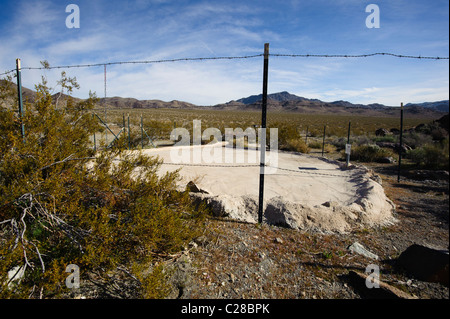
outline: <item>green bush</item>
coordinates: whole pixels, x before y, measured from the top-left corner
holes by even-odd
[[[417,165],[425,168],[434,169],[449,169],[449,144],[448,139],[441,143],[427,144],[421,147],[411,150],[407,152],[407,157],[413,162]]]
[[[297,129],[296,125],[289,123],[275,122],[271,124],[270,128],[278,128],[278,148],[281,150],[292,151],[304,153],[308,153],[309,149],[304,140]],[[269,138],[266,140],[269,141],[270,139],[270,130],[266,130],[269,134]]]
[[[119,267],[127,269],[138,281],[142,296],[163,297],[166,277],[160,267],[152,267],[156,270],[146,276],[132,272],[152,263],[156,256],[165,256],[182,250],[202,230],[202,210],[196,210],[187,192],[177,191],[178,171],[160,176],[156,174],[162,162],[137,152],[132,153],[125,151],[127,139],[121,138],[113,148],[95,154],[89,137],[100,127],[90,112],[96,103],[95,96],[76,104],[70,97],[65,108],[55,106],[45,81],[36,86],[37,98],[33,103],[26,103],[23,119],[26,139],[22,139],[18,114],[0,106],[0,298],[40,297],[47,298],[64,296],[68,291],[64,283],[66,276],[65,269],[68,264],[78,264],[82,275],[93,271],[107,281],[108,274]],[[9,288],[8,271],[17,266],[25,266],[25,275],[19,284]],[[2,96],[11,98],[12,90],[9,95],[2,92]],[[70,79],[59,83],[73,83]]]
[[[392,151],[385,149],[378,147],[380,146],[374,145],[361,145],[355,147],[351,149],[351,159],[353,160],[357,160],[363,162],[376,162],[380,160],[385,157],[388,157],[392,155]]]
[[[280,149],[297,152],[304,153],[309,153],[310,149],[309,148],[306,144],[303,139],[299,138],[295,139],[291,139],[286,141],[286,144],[283,145],[283,148],[280,148]]]
[[[317,149],[321,149],[322,147],[322,142],[316,141],[312,141],[308,143],[308,145],[310,148]]]

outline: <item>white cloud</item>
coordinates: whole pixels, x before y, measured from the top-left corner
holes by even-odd
[[[92,53],[96,51],[105,50],[111,48],[111,39],[106,38],[103,34],[97,34],[88,36],[80,37],[73,39],[73,38],[56,42],[48,46],[45,50],[48,55],[53,57],[64,56],[75,54],[88,54]]]

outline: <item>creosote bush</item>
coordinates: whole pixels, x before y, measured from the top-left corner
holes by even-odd
[[[439,143],[429,143],[411,150],[407,152],[406,156],[415,164],[421,167],[431,169],[449,169],[449,140],[447,139]]]
[[[362,145],[351,148],[351,156],[352,160],[357,160],[363,162],[376,162],[382,159],[382,158],[392,156],[393,152],[389,150],[380,147],[376,145],[372,145]]]
[[[24,104],[23,122],[25,129],[24,140],[21,135],[21,118],[11,109],[0,105],[0,298],[51,298],[65,296],[69,291],[64,282],[68,275],[65,271],[67,265],[75,264],[80,268],[81,276],[94,271],[105,278],[119,267],[125,268],[141,289],[138,294],[143,297],[159,298],[165,296],[167,289],[165,282],[167,278],[160,263],[144,276],[141,270],[154,264],[155,260],[183,250],[191,240],[199,234],[203,224],[203,210],[194,208],[188,193],[179,191],[176,186],[179,176],[177,171],[160,176],[156,173],[161,164],[159,159],[126,150],[126,138],[119,139],[114,148],[95,153],[88,137],[99,129],[98,121],[90,113],[97,100],[94,94],[77,104],[69,97],[65,106],[55,105],[44,78],[43,83],[36,86],[37,96],[34,102]],[[13,284],[7,273],[16,267],[22,267],[24,274],[20,281]],[[76,81],[63,73],[59,84],[70,93]],[[2,103],[16,94],[11,87],[1,86]]]

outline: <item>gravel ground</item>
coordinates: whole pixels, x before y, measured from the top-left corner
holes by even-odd
[[[400,272],[393,266],[395,260],[406,248],[415,243],[448,249],[449,237],[449,194],[448,177],[440,180],[428,180],[426,172],[418,180],[417,174],[411,178],[402,177],[401,183],[397,183],[397,172],[395,166],[383,165],[371,166],[381,177],[386,194],[397,205],[396,216],[399,222],[391,226],[371,229],[361,229],[345,235],[331,235],[304,232],[275,226],[250,224],[221,219],[210,219],[202,236],[196,239],[182,256],[171,263],[175,270],[173,290],[169,298],[194,299],[263,299],[267,298],[274,299],[357,299],[362,297],[347,280],[349,271],[354,270],[364,273],[368,264],[377,264],[380,269],[380,281],[387,283],[420,299],[449,299],[449,289],[441,284],[419,281]],[[368,250],[380,257],[377,261],[348,251],[348,247],[355,242],[359,242]]]
[[[433,174],[429,172],[402,172],[402,180],[398,184],[396,166],[387,164],[370,165],[381,178],[387,196],[395,203],[397,223],[390,226],[357,230],[347,234],[325,234],[305,232],[281,227],[240,222],[224,219],[208,218],[203,235],[195,239],[185,251],[166,261],[168,268],[173,271],[169,299],[193,300],[210,299],[360,299],[364,297],[352,284],[349,278],[349,271],[364,272],[369,264],[376,264],[380,270],[380,281],[388,284],[420,299],[449,299],[449,288],[437,283],[424,282],[408,276],[395,268],[395,260],[406,248],[415,243],[448,249],[449,243],[449,187],[448,172]],[[80,291],[74,292],[68,298],[138,298],[135,282],[123,270],[112,276],[107,284],[98,280],[94,273],[90,275]],[[377,261],[352,252],[347,248],[355,242],[362,244],[369,251],[379,256]]]

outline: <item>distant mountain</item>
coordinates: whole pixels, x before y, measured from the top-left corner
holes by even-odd
[[[168,102],[163,101],[159,100],[140,100],[133,98],[111,97],[101,98],[98,105],[105,105],[110,108],[118,108],[122,109],[133,108],[181,108],[179,109],[186,108],[192,108],[196,107],[196,105],[186,102],[175,100]]]
[[[315,114],[340,114],[344,115],[353,114],[368,116],[393,116],[397,117],[399,114],[399,108],[376,103],[366,105],[362,104],[354,104],[350,102],[341,100],[332,102],[325,102],[318,99],[310,99],[291,94],[286,91],[268,94],[268,110],[276,112],[291,112]],[[207,109],[211,110],[240,111],[246,110],[255,111],[261,110],[262,98],[262,94],[245,97],[237,100],[233,100],[226,103],[209,106],[199,106],[186,102],[174,100],[168,102],[154,99],[148,100],[140,100],[133,98],[114,97],[100,98],[97,106],[102,107],[120,109],[138,109],[161,108],[186,109]],[[449,101],[428,102],[416,104],[410,103],[405,105],[405,110],[408,116],[417,117],[440,118],[443,114],[449,112]],[[34,100],[37,92],[23,87],[22,90],[24,98],[30,102]],[[67,97],[65,94],[57,93],[52,95],[53,102],[58,102],[58,105],[63,106]],[[0,102],[7,107],[14,107],[14,99],[8,101]],[[13,83],[9,83],[14,91],[17,92],[17,86]],[[8,84],[6,81],[0,80],[1,87]],[[74,98],[76,103],[82,99]]]
[[[405,109],[407,107],[421,107],[429,109],[431,109],[442,112],[449,112],[449,100],[444,100],[442,101],[433,102],[415,103],[409,103],[405,105]]]
[[[368,116],[398,116],[399,107],[388,106],[378,103],[366,104],[354,104],[350,102],[342,100],[330,102],[325,102],[318,99],[310,99],[302,97],[283,91],[283,92],[268,94],[268,99],[267,104],[268,110],[279,112],[293,112],[323,114],[329,113],[340,114],[358,114]],[[425,106],[409,104],[405,111],[409,116],[418,117],[441,117],[443,112],[448,112],[448,101],[434,102],[424,103]],[[257,110],[261,108],[262,100],[262,94],[258,95],[253,95],[213,106],[214,109],[235,110]]]
[[[278,93],[268,94],[267,98],[271,100],[279,102],[298,101],[308,101],[309,99],[291,94],[287,91],[283,91]],[[262,101],[262,94],[258,94],[260,95],[254,95],[236,100],[236,102],[242,103],[247,105],[250,104],[260,101]],[[315,101],[320,101],[318,100],[312,100]]]

